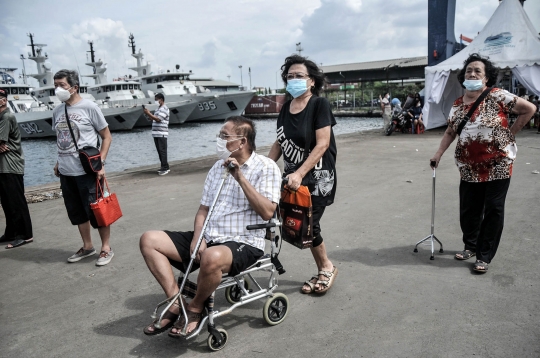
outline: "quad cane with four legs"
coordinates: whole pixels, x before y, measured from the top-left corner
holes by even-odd
[[[431,226],[431,234],[423,239],[416,243],[414,250],[415,254],[419,251],[417,250],[418,245],[428,240],[432,241],[431,242],[431,255],[430,260],[434,260],[434,240],[438,242],[440,246],[439,252],[442,253],[444,252],[442,243],[440,242],[434,234],[434,229],[435,207],[435,194],[436,172],[436,161],[431,161],[431,166],[433,170],[432,201]]]

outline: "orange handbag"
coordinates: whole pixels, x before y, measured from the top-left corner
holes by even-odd
[[[280,213],[283,221],[282,226],[282,232],[283,240],[301,249],[312,247],[313,242],[312,223],[312,207],[311,196],[308,187],[301,185],[298,190],[294,191],[286,187],[282,189],[280,204]]]
[[[108,197],[104,195],[103,188],[99,180],[96,180],[96,197],[98,198],[96,202],[89,204],[96,218],[97,222],[100,227],[105,227],[110,225],[122,217],[122,213],[116,194],[110,193],[109,189],[108,184],[104,176],[104,184],[107,188],[106,193],[109,193]]]

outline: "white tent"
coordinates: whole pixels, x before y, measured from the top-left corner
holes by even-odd
[[[437,65],[425,68],[425,104],[423,110],[423,119],[427,129],[439,127],[445,125],[454,100],[463,94],[463,89],[457,79],[457,74],[470,54],[475,53],[488,57],[498,67],[502,69],[511,69],[513,74],[523,86],[533,93],[540,96],[540,37],[525,12],[519,0],[503,0],[483,29],[465,49]]]

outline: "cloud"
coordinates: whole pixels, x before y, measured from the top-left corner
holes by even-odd
[[[226,79],[229,74],[233,82],[240,83],[239,64],[243,66],[243,83],[249,84],[247,69],[251,66],[253,86],[275,87],[277,74],[284,58],[294,52],[296,43],[302,42],[303,54],[324,65],[358,62],[427,55],[427,0],[306,0],[178,1],[158,1],[151,8],[144,2],[121,0],[94,0],[92,6],[83,10],[68,0],[53,0],[46,2],[19,0],[4,2],[0,16],[0,66],[23,68],[19,55],[28,53],[28,32],[35,32],[35,42],[49,44],[46,48],[54,71],[64,68],[79,69],[84,75],[93,71],[83,64],[87,62],[88,41],[93,40],[97,58],[108,63],[108,78],[135,73],[127,69],[136,65],[127,44],[129,33],[135,34],[137,50],[141,49],[154,69],[173,70],[177,63],[185,70],[193,70],[198,76]],[[455,33],[474,37],[483,27],[498,6],[498,0],[456,0]],[[524,7],[534,25],[540,24],[540,0],[527,0]],[[35,72],[35,64],[26,60],[27,72]]]
[[[427,8],[422,0],[412,0],[405,2],[395,2],[390,6],[375,0],[356,1],[351,9],[351,3],[337,0],[323,0],[320,7],[315,10],[311,16],[306,16],[303,20],[301,41],[306,53],[318,62],[329,64],[367,61],[423,55],[427,50]]]

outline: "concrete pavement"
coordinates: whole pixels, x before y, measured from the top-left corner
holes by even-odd
[[[317,272],[310,253],[284,244],[280,258],[287,272],[280,277],[278,291],[287,294],[290,301],[289,315],[283,323],[273,327],[267,326],[262,317],[263,301],[250,303],[216,322],[230,333],[226,349],[211,355],[220,357],[540,357],[539,220],[540,176],[531,173],[540,169],[540,135],[529,129],[517,135],[519,151],[507,200],[505,228],[499,250],[486,275],[472,273],[472,261],[460,262],[452,257],[462,247],[458,216],[458,193],[459,175],[453,161],[453,145],[444,156],[437,172],[437,186],[435,232],[446,250],[430,261],[429,246],[421,246],[418,254],[413,253],[414,244],[430,233],[431,197],[431,172],[428,161],[437,148],[442,135],[441,129],[420,135],[395,135],[384,137],[374,131],[338,136],[338,190],[335,204],[328,208],[322,220],[322,231],[330,258],[340,270],[335,285],[325,296],[304,295],[299,292],[300,284]],[[119,198],[125,216],[112,227],[111,245],[116,255],[108,266],[99,268],[94,265],[97,256],[69,265],[66,259],[82,245],[77,228],[70,225],[62,199],[34,203],[30,206],[36,242],[13,250],[0,249],[0,333],[0,357],[148,357],[207,356],[206,333],[188,342],[169,338],[166,334],[148,338],[141,331],[150,322],[152,309],[164,296],[145,265],[138,248],[138,239],[144,231],[152,229],[190,229],[198,206],[205,175],[215,159],[204,158],[196,161],[174,163],[168,176],[158,177],[153,167],[110,176],[109,183]],[[215,301],[218,308],[227,304],[220,293]],[[94,245],[99,248],[99,235],[93,230]],[[0,228],[4,227],[5,219],[1,213]],[[260,148],[259,153],[266,154],[269,148]]]

